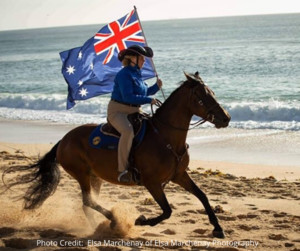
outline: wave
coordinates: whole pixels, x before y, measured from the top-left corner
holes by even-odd
[[[55,95],[39,94],[23,94],[25,95],[17,94],[3,94],[0,97],[0,107],[19,109],[37,110],[56,111],[66,111],[66,95],[54,94]],[[104,112],[106,109],[109,99],[107,96],[104,96],[78,102],[74,109],[71,111],[77,113],[90,114],[98,114]]]
[[[265,122],[276,121],[295,121],[300,122],[300,103],[295,101],[296,102],[282,102],[274,100],[271,100],[266,102],[249,102],[233,103],[225,107],[231,115],[233,121],[248,121],[248,120]]]
[[[4,118],[27,120],[44,120],[65,123],[78,124],[104,121],[106,117],[106,111],[109,100],[109,95],[106,95],[79,102],[71,111],[66,111],[66,96],[58,94],[54,95],[50,95],[28,94],[24,95],[18,94],[1,94],[0,99],[0,116]],[[300,105],[298,101],[283,102],[274,100],[270,100],[262,102],[248,102],[244,101],[238,102],[220,102],[228,104],[225,106],[232,118],[230,125],[231,127],[252,129],[265,129],[300,130]],[[150,106],[144,106],[145,112],[150,112]],[[198,119],[194,116],[193,120]],[[210,126],[208,124],[204,126]]]

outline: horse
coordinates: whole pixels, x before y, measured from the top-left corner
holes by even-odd
[[[136,219],[135,225],[147,225],[154,226],[171,216],[172,210],[164,192],[165,185],[170,181],[177,184],[197,197],[202,203],[214,228],[212,232],[213,237],[224,238],[225,234],[206,196],[194,182],[187,172],[189,161],[188,147],[186,140],[192,117],[196,115],[203,119],[202,123],[207,121],[213,124],[217,128],[227,127],[231,118],[229,114],[217,101],[213,91],[205,84],[198,73],[192,74],[185,73],[186,79],[171,94],[149,119],[143,141],[136,148],[133,153],[135,165],[140,174],[140,182],[149,192],[162,210],[162,214],[152,218],[147,218],[142,215]],[[23,184],[29,184],[28,189],[23,197],[25,209],[34,209],[40,207],[47,198],[54,193],[59,182],[60,173],[58,164],[79,183],[82,194],[83,209],[88,218],[88,208],[96,210],[102,214],[113,223],[113,214],[94,201],[91,195],[93,189],[98,195],[103,180],[118,185],[125,185],[132,186],[136,183],[122,184],[118,181],[117,150],[99,149],[93,149],[88,143],[88,138],[97,125],[93,124],[86,124],[75,128],[68,132],[53,148],[34,164],[18,168],[30,172],[21,176],[8,187]],[[16,168],[11,167],[6,173],[17,171]]]

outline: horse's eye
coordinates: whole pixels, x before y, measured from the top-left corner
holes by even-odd
[[[199,105],[203,106],[203,102],[204,101],[200,100],[198,101]]]

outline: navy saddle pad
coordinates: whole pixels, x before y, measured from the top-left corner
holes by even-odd
[[[115,150],[118,148],[118,144],[120,136],[119,134],[112,134],[111,132],[107,132],[103,130],[103,127],[107,127],[107,124],[104,123],[99,125],[94,129],[89,138],[89,145],[93,148],[100,149],[100,148],[104,149]],[[133,141],[133,146],[137,146],[141,143],[146,131],[146,122],[144,119],[141,126],[135,135],[135,137]]]

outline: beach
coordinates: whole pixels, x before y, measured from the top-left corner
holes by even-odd
[[[212,228],[203,207],[198,199],[171,182],[164,188],[173,212],[172,216],[157,226],[134,226],[135,220],[141,213],[148,217],[158,215],[161,211],[149,193],[143,187],[129,187],[117,186],[104,182],[98,201],[102,206],[112,211],[117,222],[117,226],[111,230],[109,221],[97,212],[91,212],[96,217],[98,226],[92,229],[83,213],[80,190],[78,183],[60,168],[62,177],[56,192],[39,209],[32,211],[22,210],[22,201],[16,201],[15,196],[23,194],[24,188],[15,188],[0,195],[1,204],[0,215],[0,249],[6,250],[10,249],[63,250],[67,247],[76,250],[165,250],[172,249],[193,250],[299,250],[300,213],[300,170],[298,164],[285,165],[278,165],[259,164],[254,161],[231,161],[225,158],[227,152],[220,151],[220,159],[214,159],[212,155],[206,158],[199,152],[204,147],[209,151],[206,141],[211,145],[210,150],[219,148],[221,143],[225,149],[227,145],[215,139],[215,142],[205,139],[198,140],[195,136],[202,137],[199,131],[191,131],[189,138],[191,159],[189,173],[198,186],[205,192],[226,234],[225,239],[212,238]],[[5,120],[1,119],[0,167],[2,171],[10,165],[27,164],[46,153],[62,136],[74,126],[60,124]],[[217,130],[212,128],[208,131],[213,133],[214,138],[222,138],[227,129]],[[232,148],[239,148],[240,142],[233,145],[233,140],[226,138]],[[237,154],[241,156],[241,151],[245,151],[245,145]],[[232,152],[232,159],[237,153]]]

